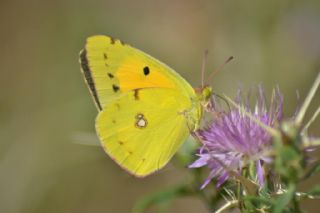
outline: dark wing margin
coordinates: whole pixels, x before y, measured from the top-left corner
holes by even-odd
[[[91,74],[91,72],[88,61],[87,57],[87,53],[86,49],[84,49],[80,51],[80,63],[85,79],[91,93],[96,104],[96,105],[101,112],[102,110],[102,109],[98,96],[95,86],[95,84]]]

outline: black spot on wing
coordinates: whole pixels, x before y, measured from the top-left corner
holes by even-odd
[[[113,37],[110,37],[110,42],[112,45],[115,44],[115,40],[116,41]]]
[[[99,100],[95,86],[94,80],[93,80],[87,57],[87,53],[86,49],[83,49],[80,53],[80,64],[83,71],[84,76],[88,86],[99,110],[102,110],[101,104],[100,104]]]
[[[150,74],[150,70],[148,66],[147,66],[143,68],[143,72],[145,76],[149,75]]]
[[[120,88],[120,87],[114,84],[112,86],[114,92],[118,92]]]
[[[127,44],[121,40],[113,38],[114,37],[110,37],[110,44],[114,45],[117,41],[122,45],[124,46]]]
[[[108,75],[110,79],[114,78],[114,75],[112,73],[108,73]]]
[[[115,105],[118,111],[119,109],[120,111],[120,106],[117,102]]]
[[[139,89],[135,89],[134,92],[134,96],[135,100],[139,100],[140,98],[139,93]]]

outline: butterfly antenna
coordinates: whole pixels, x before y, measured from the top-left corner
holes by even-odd
[[[216,74],[221,70],[223,69],[225,65],[229,63],[230,61],[234,59],[233,55],[232,57],[231,55],[220,67],[212,72],[208,78],[208,80],[212,79],[214,76]]]
[[[213,91],[213,95],[219,98],[226,103],[226,104],[228,108],[229,112],[231,112],[231,108],[227,99],[220,95],[214,92]]]
[[[207,62],[208,54],[208,50],[207,48],[204,52],[203,61],[202,60],[201,75],[201,83],[203,89],[204,86],[204,81],[205,67]]]

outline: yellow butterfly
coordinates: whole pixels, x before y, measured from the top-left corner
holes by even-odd
[[[96,130],[105,151],[113,160],[130,173],[136,176],[141,177],[148,175],[164,167],[186,139],[190,133],[198,129],[203,111],[203,107],[208,101],[212,92],[211,87],[204,87],[197,92],[177,73],[169,67],[143,52],[120,41],[106,36],[98,35],[87,38],[85,47],[80,53],[80,62],[83,73],[99,113],[96,119]]]

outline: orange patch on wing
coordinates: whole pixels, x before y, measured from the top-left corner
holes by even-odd
[[[137,89],[146,88],[175,88],[174,83],[168,77],[161,73],[161,71],[155,67],[147,65],[143,61],[137,60],[134,58],[129,58],[120,66],[116,72],[117,77],[119,81],[119,84],[121,91],[129,91]],[[148,66],[148,73],[146,74],[144,70]]]

